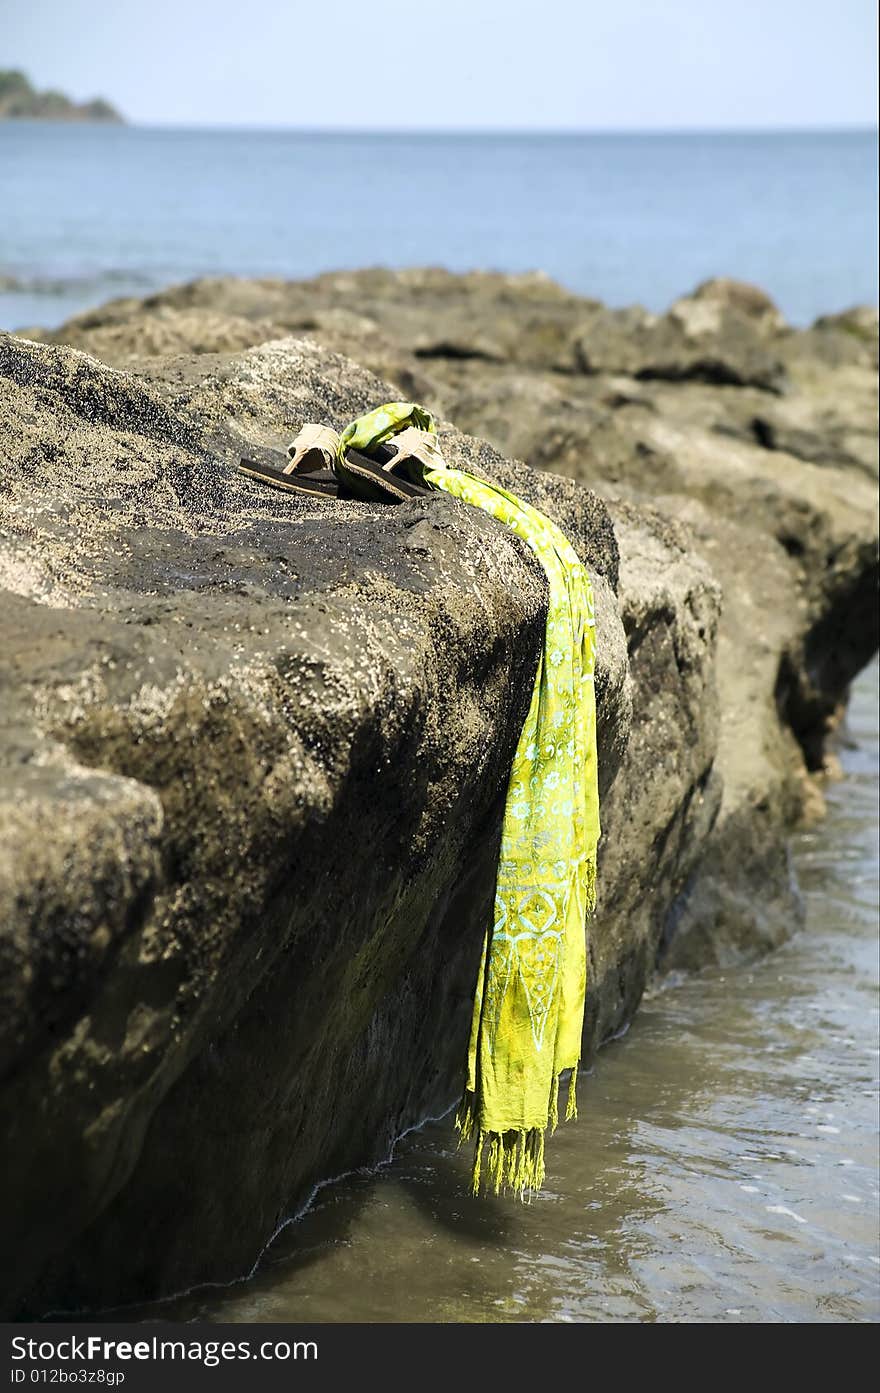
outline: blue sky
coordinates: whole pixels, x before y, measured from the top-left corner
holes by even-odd
[[[109,96],[133,121],[155,124],[434,129],[665,129],[874,125],[876,117],[876,7],[868,0],[540,0],[164,0],[0,0],[0,66],[23,66],[38,85],[60,87],[78,97]]]

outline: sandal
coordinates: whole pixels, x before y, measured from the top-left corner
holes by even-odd
[[[407,456],[405,462],[391,443],[375,445],[369,453],[349,447],[337,462],[337,471],[345,477],[349,489],[355,496],[370,500],[389,496],[397,501],[424,496],[432,491],[423,484],[414,482],[408,469],[401,471],[401,465],[411,462]]]
[[[281,468],[274,462],[280,457],[272,451],[261,452],[261,459],[240,459],[239,471],[271,486],[298,493],[326,497],[348,496],[366,501],[403,501],[429,495],[433,490],[425,483],[425,471],[446,468],[429,412],[413,403],[393,402],[351,422],[340,437],[332,428],[307,422],[288,449],[290,460]]]
[[[288,448],[289,461],[281,467],[268,463],[261,459],[242,458],[238,466],[239,471],[274,487],[301,494],[325,497],[337,497],[341,488],[332,468],[339,445],[339,436],[333,429],[319,424],[306,423]],[[266,451],[267,456],[275,461],[282,458],[276,453]]]
[[[342,434],[335,465],[337,476],[345,479],[351,491],[359,497],[371,500],[389,496],[397,500],[426,496],[433,491],[424,482],[424,469],[442,467],[444,463],[436,442],[432,418],[428,412],[412,403],[390,403],[351,423]]]

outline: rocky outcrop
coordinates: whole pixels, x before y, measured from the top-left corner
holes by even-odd
[[[821,810],[821,784],[812,776],[826,767],[825,745],[852,677],[877,646],[877,311],[863,307],[823,317],[808,330],[792,330],[762,290],[727,279],[709,280],[658,317],[640,309],[618,310],[569,294],[540,275],[517,277],[417,270],[329,274],[308,282],[201,280],[139,302],[121,301],[64,326],[54,337],[90,347],[112,331],[115,361],[132,363],[146,332],[173,324],[178,349],[196,343],[209,319],[221,316],[258,327],[261,320],[310,335],[363,361],[509,456],[582,481],[607,498],[657,506],[690,528],[690,558],[703,557],[724,591],[718,650],[721,720],[715,769],[724,790],[720,814],[699,876],[690,883],[663,935],[669,965],[693,965],[774,944],[796,923],[800,904],[788,869],[785,830],[795,818]]]
[[[401,1129],[449,1105],[459,1084],[481,936],[490,910],[504,787],[542,638],[546,598],[542,573],[519,541],[485,517],[444,496],[400,507],[308,503],[261,491],[229,467],[240,452],[314,415],[342,422],[390,391],[367,373],[314,347],[287,340],[236,358],[170,364],[163,388],[118,373],[82,355],[7,338],[0,343],[0,438],[3,442],[2,551],[2,1059],[8,1188],[4,1282],[32,1312],[53,1304],[123,1300],[245,1270],[282,1216],[324,1175],[381,1157]],[[605,505],[570,482],[537,476],[450,429],[444,448],[471,468],[492,473],[559,516],[595,574],[603,659],[598,676],[603,782],[608,785],[625,750],[630,708],[625,641],[614,601],[619,553]],[[608,1026],[605,983],[592,982],[599,1032]]]
[[[546,598],[542,573],[515,536],[443,494],[397,507],[297,499],[261,489],[233,471],[237,456],[287,441],[305,418],[339,424],[392,392],[419,396],[452,421],[441,429],[449,461],[497,478],[556,517],[591,568],[598,598],[602,906],[591,928],[585,1055],[628,1023],[658,959],[679,967],[751,953],[789,932],[798,906],[786,865],[785,828],[820,798],[814,776],[848,684],[876,642],[870,362],[875,349],[863,317],[794,335],[758,291],[715,281],[652,323],[570,296],[544,279],[369,271],[308,282],[202,282],[84,315],[41,343],[0,337],[0,974],[4,1005],[0,1048],[9,1163],[4,1233],[6,1309],[18,1314],[139,1299],[247,1272],[267,1238],[321,1178],[378,1159],[401,1130],[450,1105],[459,1087],[476,966],[491,899],[505,782],[541,640]],[[606,326],[607,356],[588,362],[582,345]],[[338,353],[341,349],[394,380],[388,386]]]
[[[38,91],[21,70],[0,70],[0,119],[16,119],[114,123],[121,123],[123,119],[119,112],[103,98],[96,98],[83,102],[76,102],[63,93],[52,89]]]
[[[695,380],[756,386],[776,393],[785,385],[785,364],[769,340],[766,307],[730,290],[731,282],[710,282],[659,317],[643,309],[611,310],[599,303],[572,296],[542,276],[508,277],[484,273],[459,276],[437,271],[333,273],[308,281],[204,279],[138,301],[121,300],[70,321],[52,337],[97,351],[110,349],[117,359],[148,356],[157,337],[166,347],[193,348],[208,335],[210,321],[220,334],[218,313],[231,322],[271,323],[289,332],[309,333],[341,351],[356,352],[376,365],[383,356],[402,369],[406,356],[422,364],[512,364],[531,369],[592,374],[625,373],[639,379]]]

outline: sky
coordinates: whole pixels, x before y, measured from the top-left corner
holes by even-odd
[[[877,124],[876,9],[872,0],[565,0],[251,0],[0,0],[0,67],[23,67],[38,87],[58,87],[80,100],[99,94],[115,102],[129,119],[142,124],[367,129],[518,129],[634,130],[815,127]]]

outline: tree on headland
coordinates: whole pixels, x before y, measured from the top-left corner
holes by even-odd
[[[124,118],[109,102],[102,98],[97,98],[81,103],[75,102],[62,92],[50,89],[41,92],[35,89],[25,73],[17,69],[0,70],[0,119],[25,119],[121,123]]]

